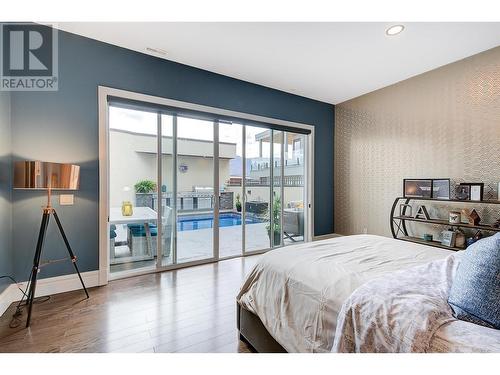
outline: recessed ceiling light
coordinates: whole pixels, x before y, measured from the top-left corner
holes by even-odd
[[[386,35],[391,36],[392,36],[396,35],[400,33],[404,30],[404,26],[402,25],[396,25],[389,27],[386,31]]]
[[[162,55],[166,55],[167,52],[165,50],[161,49],[154,48],[148,47],[146,47],[146,51],[147,51],[151,53]]]

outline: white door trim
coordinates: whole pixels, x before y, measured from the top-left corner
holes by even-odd
[[[109,229],[107,224],[109,220],[109,206],[108,202],[109,192],[109,141],[108,137],[109,131],[108,116],[108,107],[107,98],[109,93],[99,85],[98,90],[99,146],[99,236],[99,285],[105,285],[108,283],[109,267]]]

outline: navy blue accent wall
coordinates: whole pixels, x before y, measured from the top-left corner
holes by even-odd
[[[59,92],[17,92],[12,94],[12,146],[14,159],[40,159],[76,163],[82,165],[81,180],[81,190],[76,193],[74,206],[56,207],[79,260],[82,271],[96,270],[98,266],[98,116],[97,87],[101,85],[236,111],[315,125],[315,235],[321,235],[333,232],[333,159],[334,113],[333,105],[305,98],[128,50],[65,32],[59,32]],[[44,201],[43,194],[24,191],[13,191],[13,242],[15,275],[22,279],[28,275],[41,215],[40,207]],[[63,244],[55,230],[55,223],[50,223],[45,258],[57,258],[65,255]],[[50,266],[43,270],[42,277],[54,276],[73,272],[69,263]]]
[[[10,109],[10,94],[7,92],[0,92],[0,276],[8,275],[12,275],[13,268],[12,249],[12,240],[11,191],[11,132]],[[9,279],[0,279],[0,293],[11,283]]]

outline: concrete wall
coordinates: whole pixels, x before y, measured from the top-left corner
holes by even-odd
[[[10,94],[6,92],[0,92],[0,276],[9,275],[13,275],[12,238],[12,211],[11,196],[12,182],[11,151],[11,133]],[[10,282],[6,279],[0,279],[0,294]]]

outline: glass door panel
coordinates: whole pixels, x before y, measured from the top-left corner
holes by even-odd
[[[161,244],[161,260],[158,265],[166,266],[174,263],[174,241],[176,233],[175,230],[175,208],[176,201],[174,193],[174,164],[175,162],[174,157],[175,153],[173,136],[174,130],[174,117],[167,115],[161,115],[161,133],[162,137],[161,142],[161,183],[158,190],[159,197],[155,202],[155,209],[161,206],[161,218],[162,222],[161,235],[162,239]]]
[[[307,135],[233,123],[201,120],[109,105],[109,234],[110,272],[118,277],[132,270],[153,270],[160,267],[204,260],[215,260],[269,249],[304,241],[306,229],[306,155]]]
[[[273,174],[273,186],[272,193],[273,197],[272,204],[272,213],[271,224],[273,234],[272,239],[272,246],[277,247],[281,246],[282,240],[281,229],[282,225],[281,220],[282,214],[281,216],[282,188],[282,156],[283,132],[274,130],[272,131],[273,143],[272,147],[273,151],[273,156],[272,160],[273,168],[272,172]]]
[[[305,147],[307,140],[307,136],[302,134],[287,132],[285,138],[286,142],[285,147],[285,158],[283,186],[283,240],[285,245],[304,241],[305,225],[305,218],[304,211],[306,207],[305,183],[306,169],[306,158]]]
[[[219,199],[219,255],[221,258],[238,255],[242,254],[243,239],[242,222],[242,199],[243,159],[243,125],[234,123],[219,123],[219,184],[220,188]]]
[[[177,156],[176,201],[177,223],[176,249],[177,263],[182,263],[213,258],[214,186],[214,126],[213,122],[177,116]]]
[[[270,237],[268,233],[270,226],[269,220],[270,216],[270,202],[271,142],[271,131],[264,128],[249,126],[247,124],[245,131],[245,150],[246,162],[245,193],[245,252],[267,249],[271,247]]]
[[[157,169],[157,114],[153,113],[110,106],[109,111],[109,234],[110,273],[115,273],[138,269],[155,268],[156,264],[155,258],[157,253],[157,212],[153,202],[156,193]]]

